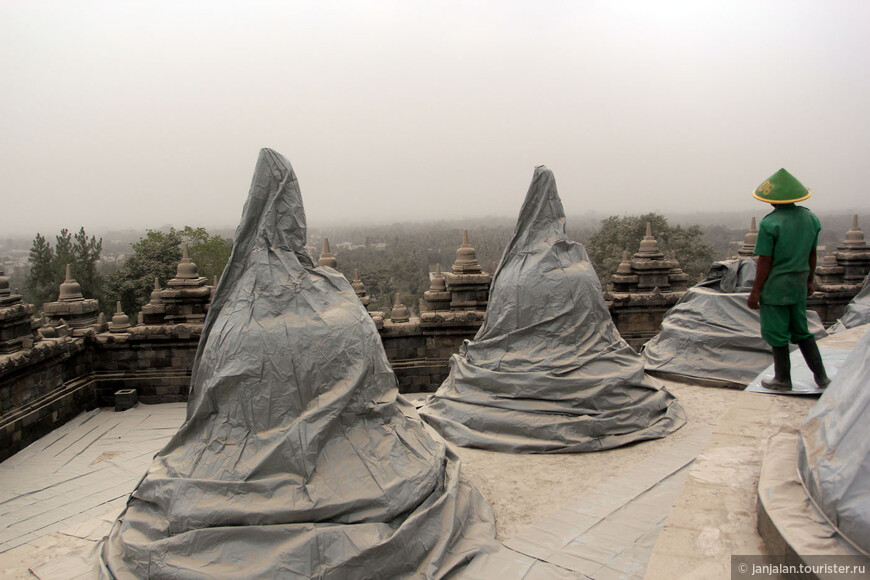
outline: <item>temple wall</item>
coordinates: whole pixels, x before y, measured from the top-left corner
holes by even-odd
[[[114,406],[114,392],[123,389],[136,389],[138,400],[147,404],[187,401],[192,367],[203,325],[134,326],[133,332],[116,335],[107,332],[97,336],[93,348],[93,361],[92,372],[97,400],[100,406]]]
[[[0,357],[0,461],[4,460],[83,411],[95,408],[97,404],[93,383],[90,376],[91,352],[85,348],[85,339],[64,337],[41,341],[32,348]]]
[[[665,315],[683,294],[673,293],[643,296],[615,295],[608,293],[606,297],[606,303],[610,312],[612,320],[622,336],[634,350],[639,351],[644,344],[658,333]]]
[[[427,323],[413,317],[409,322],[396,324],[386,323],[380,333],[388,359],[396,375],[400,392],[434,392],[447,377],[449,370],[449,358],[458,351],[464,340],[473,338],[483,321],[476,321],[453,323]]]
[[[834,324],[844,314],[846,307],[857,292],[860,291],[860,284],[848,287],[841,287],[834,290],[823,291],[818,291],[807,299],[807,309],[814,311],[818,314],[824,326],[828,327]]]

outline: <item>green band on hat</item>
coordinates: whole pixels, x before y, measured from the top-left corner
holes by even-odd
[[[799,202],[804,200],[811,196],[812,192],[808,189],[798,180],[783,168],[778,171],[770,177],[753,191],[753,196],[757,199],[764,202],[774,204],[783,204]]]

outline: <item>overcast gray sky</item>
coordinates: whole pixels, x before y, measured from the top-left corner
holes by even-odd
[[[557,1],[171,2],[57,2],[0,0],[0,236],[79,228],[237,225],[260,147],[271,147],[289,158],[300,180],[310,225],[364,219],[395,221],[481,215],[516,215],[536,164],[553,168],[567,214],[592,210],[615,215],[650,211],[754,209],[750,190],[783,166],[815,191],[807,206],[820,211],[859,211],[869,209],[870,1]]]

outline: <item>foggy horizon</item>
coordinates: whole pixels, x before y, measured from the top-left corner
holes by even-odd
[[[822,215],[870,212],[865,140],[870,128],[865,102],[870,90],[870,4],[843,0],[824,2],[771,0],[758,2],[507,2],[231,3],[227,2],[133,3],[91,2],[84,8],[60,2],[11,2],[0,5],[0,70],[3,74],[0,238],[55,233],[62,228],[92,232],[157,229],[165,225],[235,228],[242,213],[259,148],[271,147],[291,161],[299,179],[309,227],[371,222],[381,224],[516,217],[537,164],[552,168],[567,216],[753,212],[759,218],[771,210],[751,197],[751,190],[783,166],[815,193],[803,204]]]

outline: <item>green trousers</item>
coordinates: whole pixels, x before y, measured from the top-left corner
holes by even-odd
[[[787,346],[789,342],[797,343],[813,336],[808,329],[806,310],[806,301],[797,304],[787,305],[770,305],[760,304],[761,334],[763,339],[773,347]]]

